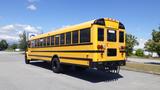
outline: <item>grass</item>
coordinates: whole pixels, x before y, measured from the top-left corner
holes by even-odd
[[[127,61],[126,66],[122,67],[122,69],[135,71],[148,73],[160,75],[160,65],[147,64],[139,63],[132,62],[128,62]]]
[[[11,48],[8,48],[3,51],[10,52],[23,52],[21,50],[19,51],[15,51],[15,50]]]
[[[9,49],[9,48],[3,51],[11,52],[15,52],[14,51],[13,49]]]
[[[157,57],[157,58],[146,56],[142,57],[138,57],[138,56],[133,55],[131,56],[127,56],[130,58],[136,58],[145,59],[156,60],[160,60],[160,58]]]

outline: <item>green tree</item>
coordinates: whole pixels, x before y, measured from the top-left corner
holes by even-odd
[[[0,43],[0,50],[4,50],[8,48],[8,44],[6,40],[1,40]]]
[[[145,50],[152,52],[154,52],[156,50],[155,46],[155,42],[151,39],[149,39],[145,44],[145,48],[144,46]]]
[[[128,56],[131,55],[134,47],[135,46],[139,44],[137,40],[137,36],[136,38],[135,36],[130,34],[126,34],[126,53]]]
[[[145,44],[145,48],[146,50],[152,52],[156,52],[160,57],[160,28],[159,26],[158,30],[153,30],[152,33],[152,39],[149,39]]]
[[[14,49],[18,48],[18,45],[17,44],[13,44],[9,47],[12,49]]]
[[[19,35],[20,39],[19,44],[19,48],[23,50],[26,50],[27,46],[27,45],[26,32],[24,30],[23,34],[21,34]]]
[[[135,55],[143,57],[141,56],[144,56],[144,51],[141,49],[137,49]]]

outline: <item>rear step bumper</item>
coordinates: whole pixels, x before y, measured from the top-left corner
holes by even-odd
[[[126,65],[126,60],[120,60],[116,61],[112,61],[98,62],[91,62],[90,64],[90,68],[94,68],[103,67],[109,67],[122,66]]]

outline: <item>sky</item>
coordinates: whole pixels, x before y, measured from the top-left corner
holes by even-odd
[[[144,43],[150,38],[151,38],[151,34],[152,30],[158,28],[159,25],[160,27],[160,0],[0,0],[0,39],[6,39],[10,42],[15,42],[19,40],[18,35],[24,31],[38,33],[43,33],[54,30],[61,27],[77,24],[95,19],[106,17],[112,18],[116,19],[120,21],[125,25],[127,33],[133,34],[137,37],[140,44],[137,48],[142,48]]]

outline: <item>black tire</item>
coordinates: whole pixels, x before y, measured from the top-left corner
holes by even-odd
[[[120,70],[120,66],[117,66],[116,73],[119,74]]]
[[[26,64],[30,64],[30,60],[27,59],[27,55],[25,53],[25,62]]]
[[[53,72],[58,73],[59,73],[63,70],[62,69],[60,62],[58,58],[53,58],[51,62],[51,67]]]
[[[115,67],[110,67],[110,72],[114,73],[119,74],[120,70],[120,66],[113,66]]]

